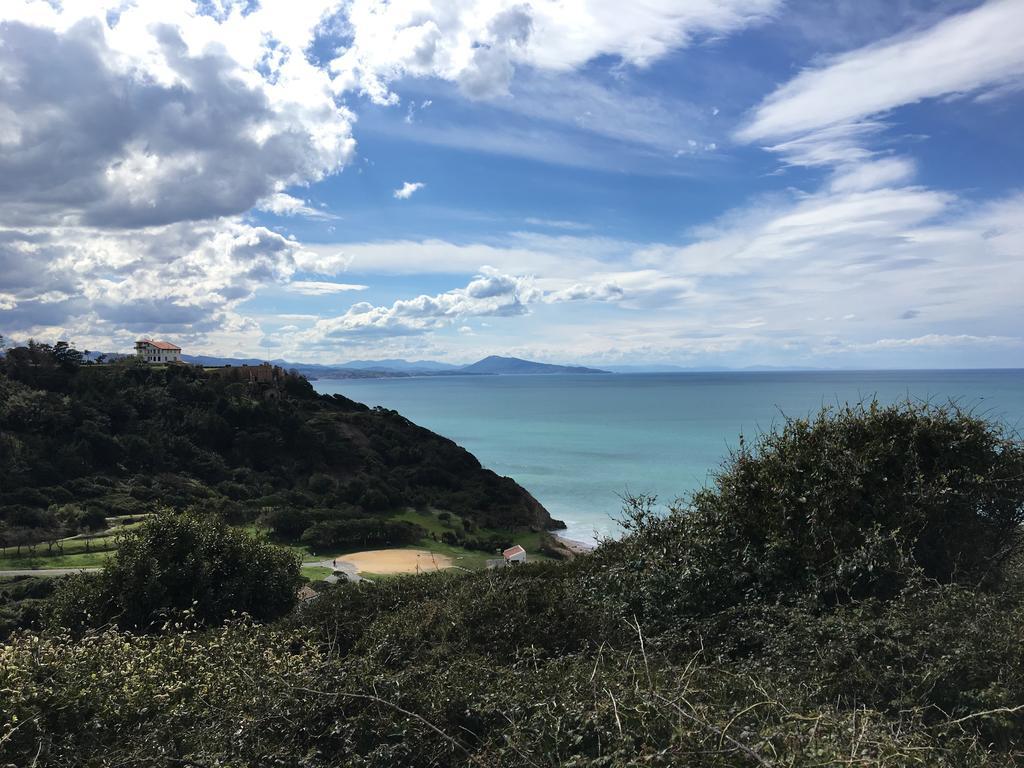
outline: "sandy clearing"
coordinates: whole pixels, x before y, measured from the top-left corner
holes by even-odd
[[[413,573],[445,569],[453,566],[453,560],[448,556],[417,549],[385,549],[353,553],[339,556],[337,560],[351,563],[361,572],[384,574]]]

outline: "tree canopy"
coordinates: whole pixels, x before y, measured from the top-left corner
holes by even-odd
[[[535,499],[510,479],[483,468],[473,456],[453,442],[417,426],[390,410],[370,409],[343,396],[319,396],[304,377],[282,371],[273,382],[251,382],[240,368],[207,369],[183,364],[147,365],[129,358],[102,365],[90,363],[69,344],[32,344],[10,349],[0,359],[0,544],[57,540],[102,517],[145,514],[164,506],[180,510],[196,506],[235,522],[304,520],[301,530],[287,525],[280,530],[295,540],[310,526],[323,521],[379,518],[407,508],[450,510],[483,526],[544,528],[558,525]],[[389,530],[402,537],[404,528],[393,526]]]

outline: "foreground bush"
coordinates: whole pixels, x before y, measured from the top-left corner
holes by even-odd
[[[942,712],[928,705],[926,685],[909,694],[898,710],[839,700],[814,684],[816,660],[793,678],[791,669],[723,663],[711,646],[680,663],[657,651],[657,639],[634,629],[621,635],[608,626],[592,635],[596,646],[545,655],[520,636],[518,652],[503,658],[487,651],[495,636],[453,645],[437,632],[442,622],[430,623],[416,639],[420,649],[403,649],[385,641],[396,627],[389,614],[382,614],[362,637],[357,650],[344,652],[305,629],[237,624],[213,630],[158,636],[130,636],[111,631],[75,640],[67,636],[23,636],[0,650],[0,761],[44,766],[197,765],[375,766],[664,766],[1008,766],[1020,764],[1020,721],[1012,706]],[[485,574],[462,579],[480,594],[490,594],[492,606],[515,594],[519,576]],[[851,650],[825,646],[828,663],[857,658]],[[419,604],[426,616],[448,600],[441,596]],[[370,588],[351,586],[338,591],[358,597]],[[1002,669],[974,669],[994,682]],[[800,663],[817,654],[811,646],[801,648]],[[842,621],[830,629],[849,633],[855,626]],[[451,586],[451,579],[426,576],[424,581]],[[412,632],[412,612],[403,621],[404,631]]]
[[[629,536],[565,565],[544,564],[472,574],[450,572],[334,588],[273,625],[241,621],[211,629],[140,635],[113,631],[17,635],[0,652],[0,765],[292,766],[297,767],[567,766],[571,768],[747,766],[1014,766],[1024,764],[1024,604],[1018,547],[1022,445],[996,428],[954,410],[909,406],[844,409],[793,423],[730,458],[713,487],[667,517],[656,517],[642,498],[632,505]]]
[[[169,618],[187,616],[189,621],[213,625],[242,612],[260,620],[272,620],[287,613],[293,607],[299,582],[299,558],[287,550],[256,539],[245,532],[199,513],[167,513],[158,515],[120,537],[118,549],[99,574],[82,575],[66,581],[51,600],[51,624],[70,628],[101,627],[111,622],[122,629],[147,632],[160,629]]]
[[[701,616],[754,600],[777,601],[801,596],[829,605],[871,597],[888,599],[919,578],[991,590],[1003,584],[1011,558],[1020,550],[1024,512],[1024,444],[997,426],[954,408],[909,403],[886,407],[874,403],[824,410],[812,419],[788,419],[782,429],[762,435],[753,448],[745,442],[729,457],[710,488],[698,492],[687,505],[663,520],[652,514],[647,499],[634,499],[625,525],[638,533],[606,548],[610,574],[631,611],[653,610],[658,621]]]

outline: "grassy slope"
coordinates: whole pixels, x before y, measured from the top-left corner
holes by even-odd
[[[87,540],[77,538],[64,541],[64,554],[47,554],[43,546],[38,547],[36,553],[31,555],[24,552],[18,557],[11,548],[0,554],[0,570],[13,569],[35,569],[101,566],[116,548],[116,537],[113,532],[88,539],[89,552],[86,551]],[[455,565],[470,570],[483,569],[494,554],[453,546],[437,540],[428,535],[412,546],[451,557]],[[444,532],[462,529],[462,519],[453,514],[448,522],[441,521],[436,511],[424,513],[408,510],[395,516],[395,519],[408,521],[419,525],[439,538]],[[553,559],[539,552],[544,534],[539,532],[481,529],[482,534],[495,533],[506,534],[526,549],[530,561],[549,561]],[[293,542],[275,542],[301,556],[305,562],[325,560],[360,550],[350,549],[334,552],[313,554],[306,545]],[[303,575],[312,580],[321,580],[331,573],[325,568],[303,567]],[[254,535],[266,535],[266,531],[255,525],[248,525],[244,528]],[[138,524],[134,522],[121,527],[128,528]]]
[[[116,548],[116,532],[133,528],[141,524],[140,515],[128,517],[129,523],[119,518],[108,518],[108,524],[112,525],[111,529],[99,534],[82,536],[66,539],[62,543],[62,552],[55,547],[49,554],[45,544],[37,545],[35,553],[30,553],[23,547],[20,556],[13,546],[0,550],[0,570],[38,569],[101,566]]]

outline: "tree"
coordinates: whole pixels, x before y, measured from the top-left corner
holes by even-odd
[[[274,535],[280,538],[290,540],[298,539],[302,534],[312,523],[311,516],[307,511],[293,507],[286,506],[274,508],[264,516],[264,521],[271,529]]]
[[[104,530],[107,528],[106,516],[102,510],[95,507],[89,507],[81,512],[76,521],[78,529],[89,532],[94,532]]]
[[[271,620],[288,612],[293,607],[300,578],[298,556],[196,512],[177,514],[165,511],[147,520],[140,527],[121,535],[118,550],[96,577],[77,580],[55,596],[52,623],[73,628],[104,625],[112,621],[127,630],[147,632],[161,629],[167,618],[190,610],[192,620],[202,624],[218,624],[235,613],[245,613],[261,621]]]
[[[65,370],[73,370],[83,364],[88,351],[83,352],[78,350],[72,345],[65,341],[58,341],[52,348],[51,353],[55,362]]]

